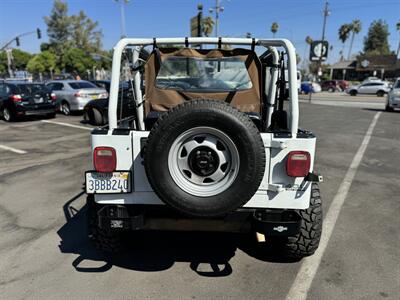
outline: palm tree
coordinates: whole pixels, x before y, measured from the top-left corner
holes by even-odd
[[[277,22],[273,22],[271,26],[271,31],[273,34],[274,39],[275,37],[275,35],[279,28],[279,24]]]
[[[400,21],[398,21],[396,25],[396,30],[399,31],[399,35],[400,33]],[[400,52],[400,40],[399,38],[399,42],[396,54],[398,56]]]
[[[355,35],[359,33],[362,29],[362,25],[360,20],[356,19],[355,21],[354,19],[350,25],[350,27],[352,34],[351,39],[350,46],[347,59],[349,60],[350,58],[351,53],[354,39]]]
[[[208,37],[212,34],[214,25],[215,24],[213,18],[209,16],[207,17],[202,19],[202,31],[205,36]]]
[[[346,41],[349,37],[351,30],[351,25],[349,24],[344,24],[342,25],[341,25],[338,32],[339,36],[339,38],[342,42],[343,43],[342,54],[344,51],[344,46]],[[343,56],[340,58],[343,59]]]

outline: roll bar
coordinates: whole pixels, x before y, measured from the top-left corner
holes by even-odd
[[[288,55],[288,59],[287,66],[288,70],[290,105],[289,117],[292,137],[296,137],[298,129],[298,98],[295,49],[292,43],[286,39],[262,39],[240,38],[190,37],[184,38],[125,38],[120,40],[114,48],[110,92],[108,115],[110,132],[117,127],[117,110],[121,63],[122,53],[127,46],[134,46],[133,64],[135,65],[138,60],[139,46],[145,46],[157,44],[170,45],[183,44],[181,45],[196,44],[205,44],[220,45],[224,44],[233,45],[252,45],[265,47],[272,52],[274,65],[278,60],[278,51],[273,47],[283,47]],[[143,99],[140,87],[140,75],[137,70],[134,75],[134,89],[136,105],[137,106],[138,130],[144,130],[144,111],[142,103]],[[272,94],[275,84],[270,84],[268,101],[270,106],[275,100],[274,93]],[[267,121],[270,123],[271,115],[271,108],[269,108]],[[272,73],[272,79],[276,79],[277,74],[275,69]]]

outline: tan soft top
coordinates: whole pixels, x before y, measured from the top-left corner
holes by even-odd
[[[185,101],[193,99],[210,99],[226,101],[243,112],[253,112],[260,113],[261,107],[261,64],[257,56],[254,51],[246,49],[235,49],[231,50],[213,49],[198,50],[190,48],[173,49],[171,48],[164,48],[162,49],[155,49],[151,54],[145,66],[145,89],[146,103],[145,107],[146,115],[151,111],[165,111]],[[156,88],[156,77],[160,69],[162,61],[171,56],[191,57],[202,58],[238,57],[245,62],[252,85],[250,89],[227,92],[218,92],[204,93],[180,91],[169,89]]]

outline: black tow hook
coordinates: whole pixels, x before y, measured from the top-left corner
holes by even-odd
[[[306,181],[313,182],[323,182],[323,176],[317,173],[309,172],[307,176],[303,179]]]

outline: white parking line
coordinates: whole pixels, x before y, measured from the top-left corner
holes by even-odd
[[[286,297],[286,300],[299,300],[306,299],[313,280],[315,276],[327,246],[340,212],[348,193],[360,163],[368,145],[373,131],[381,112],[375,113],[375,115],[370,125],[358,150],[354,157],[340,186],[337,193],[332,202],[323,221],[323,230],[319,248],[314,255],[304,260]]]
[[[47,120],[41,120],[41,122],[53,124],[69,127],[82,129],[87,130],[91,130],[94,129],[90,127],[86,127],[72,124],[65,123],[63,122],[59,122]]]
[[[18,149],[11,147],[3,145],[0,145],[0,149],[6,150],[19,154],[26,154],[27,152],[23,150]]]

